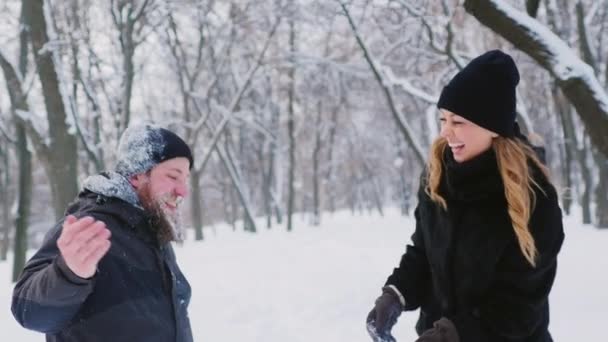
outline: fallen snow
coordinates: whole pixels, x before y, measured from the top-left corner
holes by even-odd
[[[413,221],[409,218],[402,218],[395,209],[386,211],[385,217],[352,215],[348,212],[341,212],[334,215],[324,214],[322,227],[311,227],[297,219],[294,232],[287,233],[284,228],[276,226],[271,230],[261,229],[257,235],[241,232],[233,233],[230,227],[220,225],[206,230],[206,241],[199,243],[190,241],[176,249],[180,263],[193,288],[190,315],[196,341],[241,342],[245,341],[286,342],[369,342],[364,325],[365,318],[386,277],[397,263],[413,228]],[[569,217],[565,219],[567,236],[560,258],[556,284],[551,296],[552,323],[550,327],[556,341],[599,341],[605,339],[601,329],[608,314],[608,272],[608,261],[606,249],[608,245],[608,232],[581,225],[579,217]],[[45,340],[42,335],[22,329],[13,319],[9,310],[12,287],[9,281],[11,264],[3,261],[0,265],[0,331],[8,340],[27,342]],[[408,312],[401,316],[394,331],[399,342],[415,341],[414,325],[418,313]]]

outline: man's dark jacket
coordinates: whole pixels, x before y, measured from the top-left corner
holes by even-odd
[[[159,246],[152,229],[148,215],[141,209],[120,199],[108,197],[84,190],[66,212],[77,217],[91,216],[106,223],[112,234],[110,251],[99,261],[97,274],[89,280],[80,278],[69,269],[58,250],[56,242],[61,232],[63,222],[59,222],[47,235],[41,248],[26,265],[14,290],[12,305],[12,311],[18,322],[26,328],[46,333],[47,341],[110,342],[166,342],[170,341],[189,342],[193,340],[187,310],[191,293],[190,286],[177,265],[174,253],[170,244]]]
[[[471,161],[457,164],[448,148],[444,156],[444,169],[440,191],[447,201],[447,211],[431,200],[424,190],[424,178],[419,193],[419,203],[415,213],[416,229],[399,265],[388,279],[386,284],[396,286],[406,301],[406,310],[422,309],[416,329],[420,335],[443,316],[453,321],[463,342],[549,342],[553,339],[548,331],[549,317],[548,297],[556,274],[556,258],[564,238],[561,214],[555,189],[536,167],[532,166],[533,177],[542,189],[534,188],[536,201],[529,223],[529,227],[539,254],[534,268],[529,264],[521,251],[508,213],[503,184],[497,166],[496,156],[491,149]]]

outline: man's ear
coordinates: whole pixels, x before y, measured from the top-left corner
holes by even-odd
[[[136,189],[138,189],[145,181],[146,175],[144,174],[137,174],[129,177],[129,181],[132,186]]]

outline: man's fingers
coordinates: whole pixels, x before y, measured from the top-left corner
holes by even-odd
[[[77,220],[77,221],[72,224],[68,226],[68,231],[73,232],[74,234],[82,230],[95,223],[97,221],[92,217],[90,216],[86,216]]]
[[[83,246],[87,244],[87,242],[95,237],[103,231],[107,230],[105,224],[101,221],[96,221],[96,222],[86,227],[75,233],[70,244],[75,244],[79,246]]]
[[[78,220],[76,216],[72,215],[68,215],[64,221],[64,224],[72,224],[76,222]]]
[[[83,260],[84,256],[88,255],[90,251],[96,247],[100,242],[105,241],[109,241],[111,234],[109,230],[104,226],[102,229],[96,230],[95,234],[88,234],[86,240],[79,241],[73,240],[75,241],[71,244],[75,249],[75,253],[81,256],[78,258]]]
[[[71,224],[64,225],[62,233],[60,237],[64,245],[71,244],[80,233],[85,230],[89,229],[90,226],[94,225],[99,222],[105,226],[105,222],[104,224],[103,221],[96,221],[93,217],[88,216],[79,219],[75,222]]]
[[[106,239],[98,240],[91,244],[92,247],[82,261],[83,265],[96,265],[100,260],[108,251],[111,245],[110,241]]]
[[[110,231],[106,227],[104,222],[100,221],[95,221],[92,217],[87,217],[79,220],[71,225],[67,231],[67,238],[64,234],[58,239],[57,243],[60,250],[65,259],[68,260],[71,265],[80,264],[104,241],[108,241],[111,235]]]
[[[65,245],[70,244],[74,236],[79,231],[95,222],[94,218],[89,216],[78,219],[77,221],[71,223],[69,222],[64,222],[62,232],[60,238],[61,242]]]

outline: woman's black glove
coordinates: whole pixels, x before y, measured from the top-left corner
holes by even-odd
[[[459,336],[456,328],[452,321],[444,317],[439,320],[434,322],[432,328],[424,332],[415,342],[460,342]]]
[[[384,287],[382,295],[376,299],[374,307],[368,315],[367,320],[367,329],[374,342],[396,342],[395,338],[391,334],[391,330],[403,310],[404,306],[400,300],[400,296],[392,287]]]

